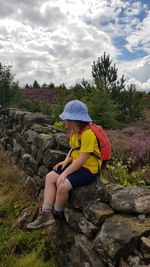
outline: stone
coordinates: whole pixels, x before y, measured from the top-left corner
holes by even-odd
[[[15,110],[15,112],[13,116],[18,123],[21,124],[23,123],[23,119],[26,114],[28,114],[28,112],[23,110]]]
[[[107,183],[107,180],[102,179],[102,183],[104,183],[105,187],[106,193],[109,199],[111,199],[111,196],[116,193],[122,189],[124,189],[124,186],[119,184]]]
[[[30,217],[31,213],[30,209],[29,208],[25,208],[24,211],[23,209],[20,215],[15,221],[13,224],[11,229],[13,230],[18,229],[25,229],[26,225],[27,222]]]
[[[141,223],[143,223],[144,222],[146,218],[145,214],[140,214],[137,216]]]
[[[58,150],[47,149],[44,153],[43,162],[45,166],[49,169],[52,169],[54,165],[55,165],[59,162],[65,159],[66,155],[67,154],[63,152]]]
[[[24,187],[26,191],[31,197],[35,199],[37,196],[38,191],[35,181],[32,177],[28,176],[25,182]]]
[[[32,173],[32,175],[37,174],[38,168],[37,162],[36,162],[34,158],[32,158],[32,157],[29,153],[25,153],[22,157],[21,167],[22,167],[24,171],[28,173]]]
[[[133,213],[146,214],[150,214],[150,189],[147,189],[142,187],[132,186],[134,187],[130,187],[122,189],[114,193],[112,191],[112,195],[110,197],[110,203],[114,210],[122,212]]]
[[[68,225],[74,232],[83,233],[88,237],[91,238],[98,232],[98,228],[89,221],[84,218],[82,213],[81,213],[69,208],[68,210],[66,207],[65,212],[65,217]]]
[[[33,141],[33,143],[37,148],[41,149],[54,148],[56,145],[53,135],[51,134],[40,133],[39,135],[38,133],[37,137],[36,135]]]
[[[89,242],[89,241],[85,236],[81,235],[76,235],[75,238],[75,247],[73,250],[76,250],[76,254],[74,255],[72,255],[72,250],[71,252],[71,259],[73,266],[76,266],[81,267],[85,266],[85,263],[88,262],[89,266],[92,267],[105,267],[105,264],[102,262],[100,257],[97,257],[93,249],[92,248],[91,242]]]
[[[143,237],[145,236],[141,237],[141,250],[143,257],[146,262],[150,263],[150,236],[148,237]]]
[[[108,204],[100,202],[101,201],[94,200],[96,201],[91,201],[87,203],[88,204],[84,207],[83,211],[85,218],[92,222],[94,224],[99,226],[102,225],[102,224],[106,218],[111,217],[114,213],[114,212],[110,206]]]
[[[38,134],[34,131],[30,129],[28,129],[28,130],[24,132],[24,136],[25,138],[28,142],[33,144],[34,140],[37,135]]]
[[[48,174],[49,170],[43,165],[41,165],[38,170],[38,176],[43,177],[47,176],[45,175]]]
[[[82,218],[78,223],[78,226],[81,232],[81,233],[86,234],[84,235],[91,239],[94,237],[97,232],[98,232],[99,228],[97,227],[89,221],[87,220],[83,217]]]
[[[38,133],[43,133],[48,134],[50,131],[48,126],[38,125],[40,124],[34,124],[31,128],[32,130]]]
[[[53,123],[53,119],[49,117],[47,117],[41,114],[35,113],[27,112],[25,116],[24,117],[23,121],[24,127],[26,130],[29,126],[30,127],[34,124],[51,124]]]
[[[129,256],[128,259],[129,266],[134,266],[139,264],[140,262],[140,257],[136,256]]]
[[[35,145],[31,145],[31,154],[34,159],[36,158],[37,153],[37,149]]]
[[[44,150],[41,148],[42,149],[38,149],[37,151],[36,158],[35,156],[36,162],[39,164],[37,165],[42,165],[43,163]]]
[[[119,267],[129,267],[128,263],[122,258],[121,258],[119,262]]]
[[[69,142],[67,138],[67,135],[63,133],[56,133],[55,136],[56,141],[59,149],[63,148],[61,149],[65,148],[69,149],[70,147],[69,146]]]
[[[66,247],[70,246],[74,241],[74,232],[72,230],[68,231],[68,226],[61,221],[57,221],[57,219],[54,224],[50,225],[48,229],[48,234],[47,238],[48,244],[47,244],[50,251],[55,253],[55,251],[57,256],[58,256],[57,253],[58,250],[62,250]]]
[[[88,202],[95,199],[100,199],[98,200],[104,201],[106,200],[105,195],[105,191],[103,187],[104,186],[99,186],[99,185],[96,179],[94,182],[86,186],[81,187],[73,189],[70,195],[70,202],[73,207],[79,209],[83,210],[84,207],[86,207]]]
[[[94,243],[94,248],[105,261],[106,262],[113,266],[113,264],[115,265],[121,257],[126,258],[138,245],[138,241],[139,237],[148,231],[150,231],[150,218],[146,219],[144,224],[141,224],[136,216],[135,217],[127,215],[114,215],[113,217],[106,219],[96,237]]]

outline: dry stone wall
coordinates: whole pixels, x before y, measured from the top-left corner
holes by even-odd
[[[53,225],[49,227],[48,236],[46,243],[50,255],[56,255],[59,260],[59,266],[74,267],[103,267],[148,266],[150,263],[150,190],[140,187],[136,187],[124,188],[123,186],[113,184],[105,180],[101,175],[101,179],[88,186],[75,189],[71,192],[67,206],[65,210],[65,221],[58,221]],[[53,165],[64,158],[68,149],[68,142],[65,134],[57,130],[52,124],[51,118],[41,115],[15,109],[10,109],[4,110],[0,109],[0,143],[9,153],[17,165],[25,171],[24,186],[30,195],[40,201],[43,195],[44,178],[47,172],[52,169]],[[34,215],[29,208],[23,211],[19,218],[15,221],[12,229],[25,227],[26,224]]]

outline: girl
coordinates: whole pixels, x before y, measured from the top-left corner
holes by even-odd
[[[86,186],[94,181],[99,171],[99,166],[101,166],[101,156],[96,137],[92,130],[88,128],[88,124],[92,121],[88,114],[88,110],[85,104],[78,100],[74,100],[67,103],[60,117],[65,123],[70,133],[70,142],[71,149],[65,159],[65,160],[59,163],[54,167],[52,171],[47,174],[45,182],[44,198],[44,202],[42,207],[36,220],[28,224],[27,228],[32,230],[35,229],[39,229],[47,226],[54,222],[54,220],[63,216],[63,211],[68,198],[69,192],[71,189],[82,186]],[[92,155],[92,153],[96,154],[99,160]]]

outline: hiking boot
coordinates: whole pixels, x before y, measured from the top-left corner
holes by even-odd
[[[64,211],[60,211],[60,212],[57,211],[53,208],[52,210],[53,218],[56,220],[60,219],[61,220],[65,219],[64,215]]]
[[[53,215],[51,211],[42,211],[42,207],[41,209],[40,207],[38,217],[32,222],[27,224],[27,228],[31,230],[34,230],[46,227],[54,223],[55,221]]]

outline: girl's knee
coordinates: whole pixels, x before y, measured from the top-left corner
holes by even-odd
[[[48,183],[56,183],[57,179],[59,175],[57,174],[53,171],[52,171],[48,173],[45,178],[45,182]]]
[[[49,180],[52,176],[52,172],[50,172],[46,175],[45,180]]]
[[[62,182],[57,188],[57,192],[61,194],[66,193],[68,193],[72,188],[72,187],[69,181],[66,179],[63,184]]]

